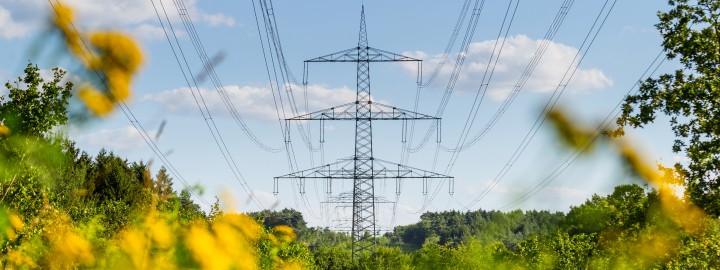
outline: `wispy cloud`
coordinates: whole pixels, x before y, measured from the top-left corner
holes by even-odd
[[[516,35],[507,39],[495,69],[493,77],[488,88],[489,96],[495,100],[502,100],[508,96],[527,65],[533,57],[535,51],[543,40],[534,40],[524,35]],[[570,46],[551,41],[541,61],[525,85],[524,90],[535,92],[546,92],[553,91],[557,86],[566,70],[571,64],[576,65],[572,61],[578,50]],[[476,91],[480,86],[495,44],[495,40],[484,41],[471,43],[468,49],[463,69],[458,78],[456,89],[460,91]],[[583,91],[606,88],[612,85],[613,81],[599,69],[593,68],[578,68],[568,88],[573,91]],[[450,77],[458,54],[450,56],[444,67],[440,70],[439,75],[432,88],[443,88]],[[426,67],[434,67],[441,62],[442,55],[430,55],[421,51],[404,53],[415,58],[423,59],[427,62]],[[403,67],[414,74],[416,66],[404,63]]]
[[[161,6],[161,1],[171,21],[179,23],[180,19],[174,3],[170,0],[154,0],[153,2],[145,0],[64,0],[63,3],[73,8],[78,18],[78,24],[94,28],[118,28],[132,32],[143,38],[149,38],[156,37],[160,30],[153,4],[159,9],[161,14],[165,14]],[[7,39],[28,36],[32,31],[36,31],[47,23],[47,16],[38,16],[38,11],[45,10],[52,13],[46,0],[4,0],[0,6],[0,37]],[[191,18],[194,22],[206,24],[212,26],[235,26],[235,19],[226,13],[208,13],[198,6],[198,0],[185,0],[184,5]]]
[[[15,20],[14,19],[10,11],[1,6],[0,7],[0,37],[7,39],[19,38],[27,36],[29,34],[30,26],[26,25]]]
[[[103,148],[113,151],[126,151],[135,149],[144,146],[144,142],[141,136],[133,126],[128,125],[124,127],[109,129],[104,129],[89,133],[84,133],[73,136],[75,141],[82,147]],[[157,131],[149,131],[149,136],[154,137]]]
[[[202,98],[196,94],[197,102],[189,88],[184,87],[165,91],[155,94],[144,95],[142,101],[155,103],[168,112],[180,114],[198,113],[198,102],[204,108],[206,104],[212,115],[226,117],[231,115],[218,91],[202,88],[200,90]],[[281,102],[277,97],[273,98],[273,91],[268,87],[261,87],[230,85],[224,87],[230,102],[234,105],[235,109],[244,117],[260,120],[276,120],[278,116],[275,105],[276,101],[279,107]],[[305,113],[351,102],[355,99],[355,92],[347,87],[342,87],[334,89],[319,85],[309,85],[307,89],[307,111],[305,105],[305,94],[302,86],[293,86],[294,102],[297,107],[298,113]],[[293,116],[288,96],[283,93],[282,101],[285,108],[285,115],[280,114],[281,119]]]

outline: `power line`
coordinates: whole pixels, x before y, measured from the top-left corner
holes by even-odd
[[[437,162],[437,155],[440,148],[453,154],[451,159],[446,168],[446,173],[450,171],[454,165],[460,152],[472,146],[489,131],[505,112],[523,87],[539,63],[542,57],[552,41],[555,35],[564,21],[574,1],[575,0],[565,0],[561,5],[546,33],[531,59],[513,88],[510,95],[503,103],[491,119],[489,123],[468,142],[463,141],[462,143],[454,148],[446,148],[439,144],[438,145],[433,163]],[[437,186],[431,198],[427,203],[431,203],[439,192],[441,186]],[[472,125],[479,110],[476,110],[474,114],[473,119],[470,123]],[[467,139],[468,130],[465,139]]]
[[[295,80],[286,63],[280,40],[279,33],[275,20],[274,9],[272,5],[272,1],[260,0],[260,6],[263,16],[266,33],[266,37],[268,44],[276,82],[279,85],[281,81],[277,80],[278,68],[280,74],[290,108],[293,115],[298,115],[299,112],[292,88],[292,80]],[[299,185],[301,200],[313,218],[318,218],[318,216],[310,205],[305,192],[305,180],[299,180],[297,184]],[[297,126],[304,141],[310,151],[310,156],[311,164],[314,164],[314,160],[313,151],[319,151],[319,148],[314,148],[311,143],[309,131],[306,135],[302,125],[298,124]],[[291,171],[295,171],[292,164],[297,168],[297,161],[291,139],[290,134],[286,134],[286,141],[292,154],[288,156],[291,163]],[[317,184],[313,182],[317,194]],[[277,70],[275,67],[275,59],[277,59]],[[290,126],[286,126],[286,131],[289,131]],[[281,90],[278,85],[278,92]],[[304,101],[307,105],[307,100]]]
[[[517,1],[514,8],[507,27],[505,29],[505,24],[513,1],[511,0],[508,5],[503,21],[497,36],[496,41],[484,72],[479,89],[477,91],[470,111],[465,122],[461,135],[455,147],[458,148],[465,142],[474,123],[487,90],[489,86],[493,76],[506,41],[516,13],[520,0]],[[459,151],[454,151],[445,170],[445,174],[449,174],[459,155]],[[505,30],[505,32],[501,43],[500,41],[503,30]],[[500,46],[498,50],[498,43],[500,43]],[[496,50],[498,51],[496,55]]]
[[[137,119],[125,102],[115,98],[111,90],[106,92],[116,101],[124,115],[130,122],[145,142],[175,178],[181,181],[191,194],[195,195],[200,201],[209,207],[212,205],[207,201],[191,187],[189,183],[179,172],[166,156],[159,148],[156,143]],[[80,39],[85,50],[81,50],[85,59],[95,58],[85,40],[81,38]],[[99,79],[106,88],[110,88],[108,83],[98,70],[94,70],[94,72]],[[51,0],[47,0],[56,14],[59,12]],[[68,21],[68,22],[76,33],[80,33],[72,21]],[[60,5],[59,1],[57,4]]]
[[[580,148],[575,149],[561,164],[539,183],[520,197],[500,208],[506,210],[516,206],[534,196],[556,179],[582,155],[586,152],[603,133],[602,132],[608,128],[612,124],[612,120],[617,118],[621,112],[619,110],[625,99],[631,95],[632,90],[639,86],[644,78],[653,76],[667,58],[661,58],[664,52],[665,51],[660,51],[649,66],[645,70],[638,80],[627,92],[594,131],[592,139]]]
[[[462,151],[474,145],[491,130],[493,126],[497,123],[513,102],[521,90],[527,82],[544,55],[545,52],[551,43],[573,4],[574,0],[565,0],[559,9],[554,19],[530,61],[524,70],[508,96],[503,102],[487,124],[471,139],[461,145],[451,149],[445,147],[443,150],[451,152]]]
[[[476,0],[471,17],[469,22],[460,48],[460,52],[457,57],[455,64],[448,83],[442,97],[435,116],[439,118],[442,116],[451,96],[467,55],[467,51],[470,44],[475,33],[475,30],[484,6],[485,1]],[[411,153],[417,152],[424,147],[431,137],[431,136],[438,128],[437,124],[433,123],[425,134],[418,146],[413,147],[409,143],[405,149],[405,157],[402,162],[407,163],[409,157],[407,156]],[[409,140],[412,141],[412,133]]]
[[[283,123],[283,119],[287,118],[282,101],[282,95],[279,88],[277,92],[278,96],[275,96],[275,90],[268,60],[267,53],[265,50],[265,44],[260,26],[259,17],[257,14],[257,8],[255,4],[255,0],[252,0],[253,12],[256,24],[256,28],[258,35],[264,60],[265,68],[273,97],[274,104],[280,129],[285,142],[286,156],[288,159],[288,164],[290,171],[294,170],[292,157],[290,149],[292,146],[285,130]],[[299,208],[299,204],[296,196],[294,182],[291,186],[293,189],[293,199],[297,208]],[[273,71],[274,69],[274,61],[273,63]],[[280,105],[278,107],[278,99]],[[282,118],[280,115],[282,112]]]
[[[514,165],[537,133],[539,129],[547,118],[547,112],[553,109],[588,52],[613,9],[618,0],[614,0],[606,13],[605,10],[609,0],[606,0],[586,36],[579,49],[575,55],[572,61],[555,90],[545,105],[543,110],[538,117],[510,158],[488,187],[478,196],[474,200],[470,202],[466,208],[471,208],[488,194],[504,177]],[[594,34],[593,31],[601,18],[603,18]],[[585,46],[585,52],[582,51]],[[576,61],[577,59],[577,64],[573,65]],[[603,12],[606,15],[603,17]]]
[[[481,81],[481,85],[478,89],[472,106],[460,137],[458,140],[459,145],[463,139],[471,117],[473,115],[473,111],[478,110],[493,74],[505,43],[506,39],[515,17],[519,4],[519,0],[515,2],[515,8],[512,8],[514,2],[511,0],[508,4],[502,23],[498,31],[497,37],[495,41],[491,55],[486,66],[484,74]],[[425,200],[422,207],[417,213],[424,211],[432,202],[439,193],[440,189],[445,182],[443,180],[435,189],[430,198]],[[434,170],[437,164],[439,154],[441,147],[438,141],[435,151],[432,168]],[[457,152],[453,154],[444,174],[448,174],[455,158],[457,158]],[[504,38],[500,38],[505,31]],[[511,15],[509,10],[513,10]],[[508,16],[510,19],[508,22]]]
[[[200,112],[215,142],[222,154],[227,164],[238,182],[255,204],[261,209],[265,208],[262,204],[253,194],[252,190],[246,182],[215,123],[211,113],[205,101],[200,88],[197,82],[193,76],[192,71],[183,51],[176,33],[170,21],[169,17],[162,1],[160,1],[160,5],[164,14],[180,53],[179,57],[173,45],[169,35],[154,1],[151,1],[152,4],[169,44],[187,85]],[[188,27],[187,23],[193,23],[190,21],[186,21],[187,17],[185,12],[184,6],[180,6],[181,3],[175,2],[175,5],[189,35],[198,54],[201,54],[200,49],[197,44],[200,42],[193,28]],[[212,81],[217,79],[211,64],[206,58],[204,64],[207,72]],[[198,95],[197,97],[193,91],[193,84]],[[184,69],[180,59],[181,57],[185,65]],[[191,79],[186,75],[190,74]]]
[[[435,79],[448,60],[452,49],[453,48],[458,36],[467,16],[470,6],[471,0],[465,0],[462,7],[455,25],[449,39],[440,62],[435,67],[428,80],[423,85],[422,80],[422,70],[419,71],[420,78],[417,85],[414,101],[413,111],[417,111],[419,105],[420,93],[421,89],[425,88],[431,84]],[[413,139],[416,126],[416,122],[412,121],[409,133],[409,138],[402,143],[401,151],[400,164],[407,164],[409,157],[409,148],[412,144]],[[395,204],[393,210],[392,224],[394,227],[395,221],[397,204],[401,198],[399,192],[396,196]]]

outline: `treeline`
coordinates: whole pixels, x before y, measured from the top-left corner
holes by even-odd
[[[251,269],[308,268],[314,264],[308,248],[296,240],[296,234],[288,226],[275,226],[265,229],[253,219],[243,213],[222,213],[217,200],[203,211],[191,198],[191,193],[200,192],[199,187],[183,187],[178,191],[166,169],[162,167],[153,175],[150,164],[129,161],[103,149],[93,156],[77,148],[74,142],[55,129],[69,121],[68,106],[72,83],[62,83],[65,72],[54,68],[54,77],[47,82],[41,77],[38,67],[28,63],[24,76],[5,85],[9,94],[0,98],[0,216],[0,268],[17,269],[62,269],[85,268],[142,269],[206,268],[221,269]]]
[[[606,196],[594,195],[582,205],[571,207],[569,213],[541,211],[522,211],[518,210],[507,212],[481,210],[464,212],[453,211],[436,213],[430,212],[424,213],[418,223],[399,227],[377,239],[378,247],[375,253],[364,254],[353,260],[349,246],[350,238],[346,235],[318,228],[307,228],[300,212],[288,209],[277,212],[266,212],[252,214],[270,226],[281,224],[293,226],[300,236],[299,240],[305,242],[312,252],[316,268],[322,269],[567,269],[634,269],[657,268],[682,269],[706,269],[720,266],[720,224],[717,218],[701,217],[689,223],[678,223],[678,217],[664,210],[662,198],[657,190],[632,184],[617,186],[613,193]]]

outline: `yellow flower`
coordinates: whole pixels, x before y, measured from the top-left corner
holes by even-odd
[[[169,226],[164,222],[160,220],[155,220],[148,224],[150,234],[151,234],[153,241],[161,248],[168,249],[173,243],[173,238],[171,234]]]
[[[227,214],[222,217],[223,221],[233,225],[241,230],[244,235],[250,240],[257,240],[260,236],[260,232],[262,231],[262,227],[252,218],[246,215],[242,214]]]
[[[142,269],[147,267],[146,263],[147,255],[148,244],[144,235],[140,232],[136,230],[132,230],[123,232],[120,244],[120,248],[127,254],[129,255],[135,269]]]
[[[113,69],[105,70],[105,72],[108,83],[113,99],[119,101],[123,101],[127,99],[130,95],[130,86],[131,80],[132,75],[128,73],[115,68]]]
[[[594,131],[587,129],[572,121],[567,114],[559,110],[551,110],[546,114],[550,123],[554,124],[555,130],[558,134],[562,142],[566,144],[566,146],[575,149],[581,149],[586,147],[590,150],[592,150],[594,140],[593,139]]]
[[[273,228],[274,233],[282,242],[287,243],[294,241],[296,238],[296,236],[292,228],[286,225],[278,225]]]
[[[303,269],[302,265],[297,262],[284,262],[286,263],[282,263],[279,268],[281,270],[299,270]]]
[[[5,231],[5,235],[11,240],[15,240],[17,236],[14,230],[10,228],[6,228]]]
[[[18,215],[14,214],[11,214],[9,218],[11,224],[14,229],[19,231],[20,230],[24,227],[24,224]]]
[[[23,267],[16,267],[19,268],[38,268],[38,265],[30,258],[24,254],[20,251],[16,250],[11,250],[7,252],[6,256],[7,262],[14,266],[25,266]]]
[[[74,17],[72,9],[66,6],[59,1],[53,5],[54,11],[54,15],[51,19],[52,24],[62,35],[65,41],[67,49],[81,60],[85,65],[89,64],[89,59],[92,58],[87,51],[84,50],[81,44],[81,36],[73,26]]]
[[[135,41],[126,35],[119,32],[98,32],[92,34],[90,37],[90,43],[101,52],[101,57],[94,63],[93,68],[99,68],[101,65],[106,67],[101,70],[107,70],[109,66],[113,69],[117,68],[124,72],[131,74],[139,68],[143,61],[143,56],[139,47],[135,42]]]
[[[113,102],[104,94],[89,85],[83,85],[78,92],[78,98],[83,101],[89,110],[94,114],[98,116],[103,116],[112,111],[113,107]]]
[[[3,124],[0,124],[0,136],[4,137],[8,137],[11,133],[11,131],[8,127]]]
[[[93,255],[90,243],[85,239],[73,232],[69,231],[65,231],[60,237],[54,236],[53,247],[50,254],[49,263],[53,268],[60,269],[73,268],[77,266],[77,264],[88,266],[94,263],[95,259],[94,255]]]
[[[200,265],[204,269],[229,269],[231,265],[231,259],[221,250],[218,249],[214,236],[200,225],[193,225],[186,237],[186,243],[189,250],[190,250],[193,257]]]

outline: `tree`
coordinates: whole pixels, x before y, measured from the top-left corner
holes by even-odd
[[[622,126],[641,127],[654,121],[657,113],[661,112],[670,117],[670,124],[676,137],[673,147],[673,152],[685,152],[690,162],[686,165],[676,164],[676,168],[684,173],[688,197],[708,213],[716,217],[720,215],[720,118],[720,42],[720,2],[712,0],[668,0],[673,9],[658,14],[660,21],[656,26],[663,37],[663,46],[669,60],[678,58],[683,67],[673,73],[647,79],[641,86],[638,93],[627,97],[624,103],[622,115],[617,120],[619,127],[618,134],[623,134]]]
[[[8,82],[4,85],[8,90],[8,101],[4,96],[0,97],[0,119],[6,127],[8,127],[12,133],[24,135],[39,136],[43,135],[51,129],[56,126],[65,124],[68,119],[67,112],[68,98],[70,97],[73,84],[72,82],[65,82],[64,86],[60,84],[66,73],[66,72],[58,68],[53,68],[53,79],[48,82],[44,82],[40,75],[40,69],[29,62],[25,70],[25,78],[18,78],[14,85]],[[20,89],[24,86],[27,89]]]
[[[167,173],[166,167],[162,166],[158,172],[155,178],[155,193],[162,199],[168,199],[174,192],[172,188],[172,179]]]

